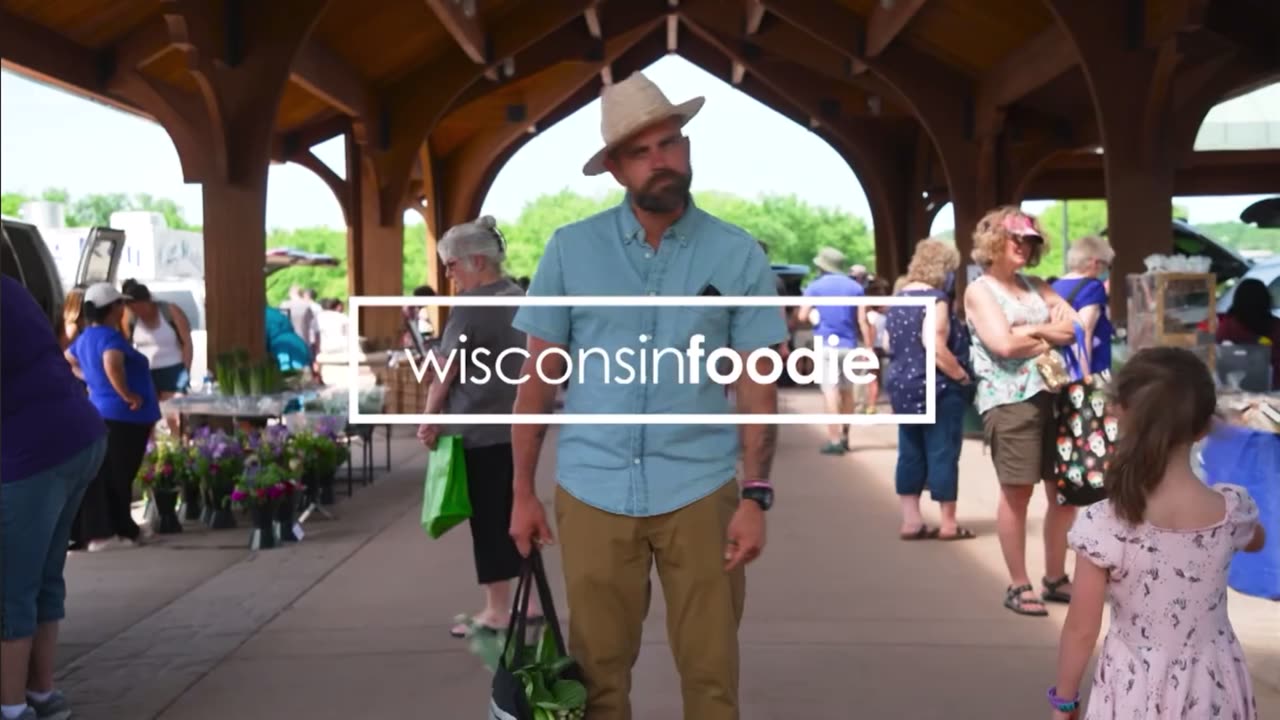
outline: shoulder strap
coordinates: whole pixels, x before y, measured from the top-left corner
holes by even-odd
[[[162,318],[174,331],[179,347],[182,347],[183,343],[182,336],[178,331],[170,303],[162,301],[157,301],[157,308]]]
[[[1082,290],[1086,286],[1093,281],[1093,278],[1084,277],[1080,281],[1064,299],[1067,304],[1074,307],[1073,303],[1075,299]]]

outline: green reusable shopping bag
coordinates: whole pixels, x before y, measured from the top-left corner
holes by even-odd
[[[461,435],[446,435],[438,438],[437,446],[430,454],[424,485],[424,492],[421,522],[424,529],[432,539],[437,539],[453,527],[470,518],[472,511],[468,491],[467,477]]]

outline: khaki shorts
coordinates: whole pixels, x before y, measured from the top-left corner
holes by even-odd
[[[997,406],[984,413],[982,417],[985,444],[990,447],[998,482],[1003,485],[1033,485],[1053,477],[1053,461],[1056,441],[1055,396],[1048,392],[1042,392],[1022,402]]]

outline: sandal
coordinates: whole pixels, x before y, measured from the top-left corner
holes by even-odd
[[[907,533],[900,532],[900,539],[904,541],[915,541],[929,539],[934,539],[938,537],[938,530],[922,524],[916,531]]]
[[[1031,593],[1035,590],[1030,584],[1019,586],[1010,586],[1006,591],[1004,606],[1014,612],[1021,615],[1043,617],[1049,614],[1040,599],[1023,597],[1023,593]],[[1039,605],[1038,609],[1032,608]]]
[[[974,539],[977,537],[972,531],[962,526],[958,526],[953,534],[944,534],[939,530],[936,539],[943,541],[956,541]]]
[[[455,618],[456,624],[449,630],[452,637],[461,639],[470,637],[478,633],[497,633],[505,631],[505,627],[494,627],[481,622],[475,617],[459,616]]]
[[[1064,604],[1070,604],[1071,600],[1071,593],[1060,591],[1059,588],[1069,583],[1070,579],[1068,575],[1064,575],[1055,581],[1051,581],[1046,577],[1042,578],[1042,583],[1045,588],[1041,595],[1044,601]]]
[[[506,631],[506,627],[496,627],[479,622],[475,617],[468,617],[463,614],[455,618],[456,624],[450,630],[450,635],[455,638],[466,638],[480,632],[499,633]],[[540,615],[526,617],[527,627],[534,628],[538,627],[545,623],[545,617]]]

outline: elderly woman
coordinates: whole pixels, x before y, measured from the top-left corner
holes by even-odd
[[[109,283],[98,283],[85,290],[83,310],[88,324],[67,350],[66,357],[76,375],[82,378],[88,387],[90,400],[106,422],[108,434],[106,457],[98,474],[86,491],[81,510],[82,522],[81,537],[89,541],[89,551],[135,546],[141,539],[141,531],[131,515],[133,481],[146,453],[146,446],[154,426],[161,415],[147,359],[129,344],[119,330],[124,310],[125,297]]]
[[[1106,238],[1087,236],[1074,241],[1067,253],[1068,273],[1050,284],[1077,313],[1083,333],[1081,367],[1089,367],[1088,377],[1059,391],[1057,398],[1057,447],[1070,448],[1067,459],[1056,458],[1053,478],[1058,488],[1057,499],[1060,504],[1086,506],[1105,498],[1101,472],[1114,444],[1105,433],[1105,415],[1093,410],[1107,406],[1107,383],[1111,366],[1111,347],[1113,328],[1108,316],[1108,293],[1106,283],[1115,254]],[[1045,598],[1069,603],[1069,596],[1056,589],[1050,589]],[[1048,580],[1050,586],[1065,580],[1065,576]]]
[[[973,398],[973,383],[968,368],[970,347],[968,334],[956,316],[951,287],[961,258],[954,246],[933,238],[918,243],[898,297],[931,298],[936,303],[933,323],[928,323],[923,306],[890,306],[886,313],[887,332],[892,339],[893,362],[889,366],[886,385],[895,414],[924,414],[927,395],[925,337],[935,337],[935,423],[931,425],[899,424],[898,459],[894,478],[902,509],[901,539],[906,540],[926,539],[961,540],[976,537],[971,531],[957,524],[958,467],[963,438],[964,415]],[[941,527],[936,531],[926,526],[920,511],[921,493],[926,488],[940,507]]]
[[[1074,507],[1059,504],[1054,484],[1055,400],[1039,370],[1035,359],[1055,347],[1073,344],[1076,314],[1050,286],[1021,272],[1039,263],[1046,242],[1034,219],[1015,207],[1000,207],[986,214],[975,228],[972,258],[984,271],[965,291],[964,306],[972,337],[971,361],[977,381],[976,407],[982,416],[985,442],[989,445],[1001,491],[997,514],[997,531],[1010,579],[1003,605],[1021,615],[1046,616],[1045,600],[1036,594],[1026,570],[1026,512],[1035,487],[1043,482],[1048,505],[1044,523],[1045,564],[1044,595],[1052,599],[1069,598],[1070,586],[1065,570],[1066,534],[1074,518]]]
[[[64,696],[54,688],[54,666],[59,623],[65,617],[65,564],[71,527],[85,489],[97,473],[106,452],[106,427],[65,362],[53,327],[43,309],[23,286],[6,274],[0,280],[0,385],[3,389],[0,414],[5,440],[0,446],[0,588],[3,604],[3,641],[0,645],[0,712],[6,720],[65,716],[70,709]]]
[[[465,425],[449,431],[461,435],[472,514],[470,521],[477,581],[485,590],[485,606],[480,612],[451,628],[454,637],[465,637],[477,631],[496,631],[506,629],[511,609],[510,580],[519,576],[523,561],[508,533],[513,501],[513,461],[510,424],[496,425]],[[500,378],[518,379],[525,355],[515,351],[499,357],[505,350],[525,348],[526,336],[511,326],[516,308],[512,307],[456,307],[450,312],[437,351],[446,358],[455,351],[467,353],[468,377],[458,378],[461,361],[439,363],[446,371],[429,388],[426,413],[512,413],[517,386]],[[492,217],[486,217],[453,227],[441,238],[438,251],[448,274],[461,296],[521,296],[525,291],[504,275],[505,244]],[[429,423],[419,428],[419,436],[427,447],[434,448],[442,426]],[[493,363],[483,370],[476,367]]]

